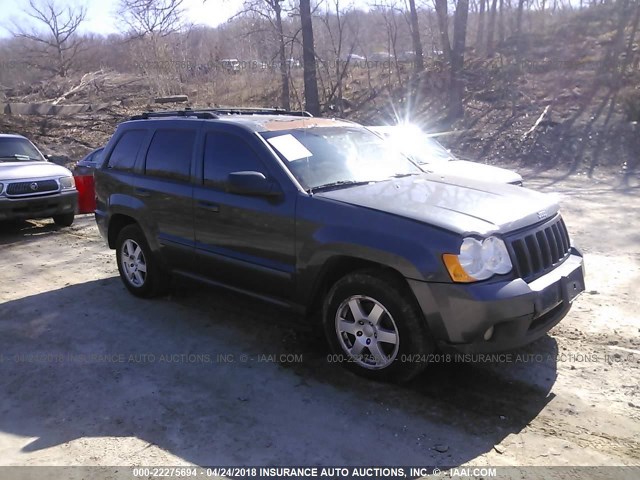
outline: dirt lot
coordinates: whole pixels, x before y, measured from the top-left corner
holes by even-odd
[[[72,228],[57,230],[48,220],[3,226],[0,235],[0,363],[0,465],[286,465],[297,464],[338,465],[640,465],[640,233],[635,222],[640,217],[640,189],[636,186],[619,187],[614,178],[588,179],[578,176],[562,180],[550,176],[525,174],[529,187],[561,194],[564,214],[574,241],[586,251],[587,288],[565,320],[548,336],[499,363],[437,364],[409,385],[399,387],[365,381],[327,362],[327,349],[306,330],[296,327],[296,317],[249,299],[184,283],[170,297],[146,302],[128,295],[118,277],[113,252],[105,247],[90,216],[80,217]]]

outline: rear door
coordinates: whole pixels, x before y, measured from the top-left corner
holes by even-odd
[[[134,195],[145,205],[144,228],[158,241],[161,255],[171,269],[193,270],[194,242],[193,195],[192,172],[196,141],[199,133],[199,124],[182,121],[161,126],[155,130],[145,155],[142,174],[134,190]]]
[[[147,128],[118,130],[106,148],[107,160],[105,166],[100,165],[95,174],[97,180],[95,189],[96,199],[96,218],[99,223],[107,221],[107,215],[122,213],[136,217],[134,206],[129,201],[132,197],[135,185],[139,178],[139,172],[136,168],[151,135]],[[117,198],[119,202],[114,202],[112,198]]]
[[[194,191],[195,228],[197,265],[202,275],[219,282],[259,294],[287,299],[293,295],[293,287],[295,267],[295,196],[277,179],[269,152],[253,133],[236,131],[228,126],[217,124],[210,124],[203,127],[203,147],[200,180]],[[278,197],[266,197],[236,194],[227,191],[228,174],[239,171],[257,171],[277,183],[282,190],[282,195]]]

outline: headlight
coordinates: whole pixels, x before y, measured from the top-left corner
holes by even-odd
[[[470,237],[465,238],[462,243],[459,254],[443,254],[443,260],[448,271],[453,281],[458,282],[471,282],[488,279],[495,274],[505,274],[512,270],[512,264],[506,246],[502,240],[496,237],[491,236],[481,241]]]
[[[59,182],[62,190],[67,190],[76,188],[75,187],[75,182],[74,177],[70,176],[66,176],[68,177],[63,177],[59,178]]]

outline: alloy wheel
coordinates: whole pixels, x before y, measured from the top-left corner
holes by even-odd
[[[335,329],[342,349],[350,356],[352,361],[367,369],[382,369],[391,365],[397,356],[399,345],[399,336],[397,327],[391,314],[379,301],[367,296],[356,295],[345,299],[338,307],[335,318]]]
[[[122,245],[121,250],[121,263],[125,278],[134,287],[139,288],[143,286],[146,280],[147,270],[147,265],[144,253],[138,243],[131,239],[127,239]]]

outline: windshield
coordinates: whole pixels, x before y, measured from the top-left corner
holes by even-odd
[[[98,149],[94,152],[93,158],[92,156],[91,162],[93,165],[97,165],[101,163],[102,159],[102,156],[104,148],[105,147]]]
[[[386,137],[393,146],[408,156],[421,165],[447,162],[456,159],[445,147],[432,137],[415,128],[394,127],[394,130],[390,133],[385,134]]]
[[[44,159],[31,142],[24,138],[14,137],[4,137],[0,139],[0,161],[43,161]]]
[[[100,148],[95,150],[77,164],[80,165],[93,166],[97,166],[101,161],[102,157],[102,153],[105,147]]]
[[[263,132],[261,134],[279,154],[291,172],[302,186],[308,190],[332,186],[381,181],[394,177],[423,173],[420,169],[405,156],[382,139],[368,130],[355,127],[319,127],[281,131]]]
[[[447,162],[451,160],[455,160],[455,157],[441,144],[433,138],[425,137],[422,144],[423,148],[411,155],[418,163],[423,164],[441,162]]]

